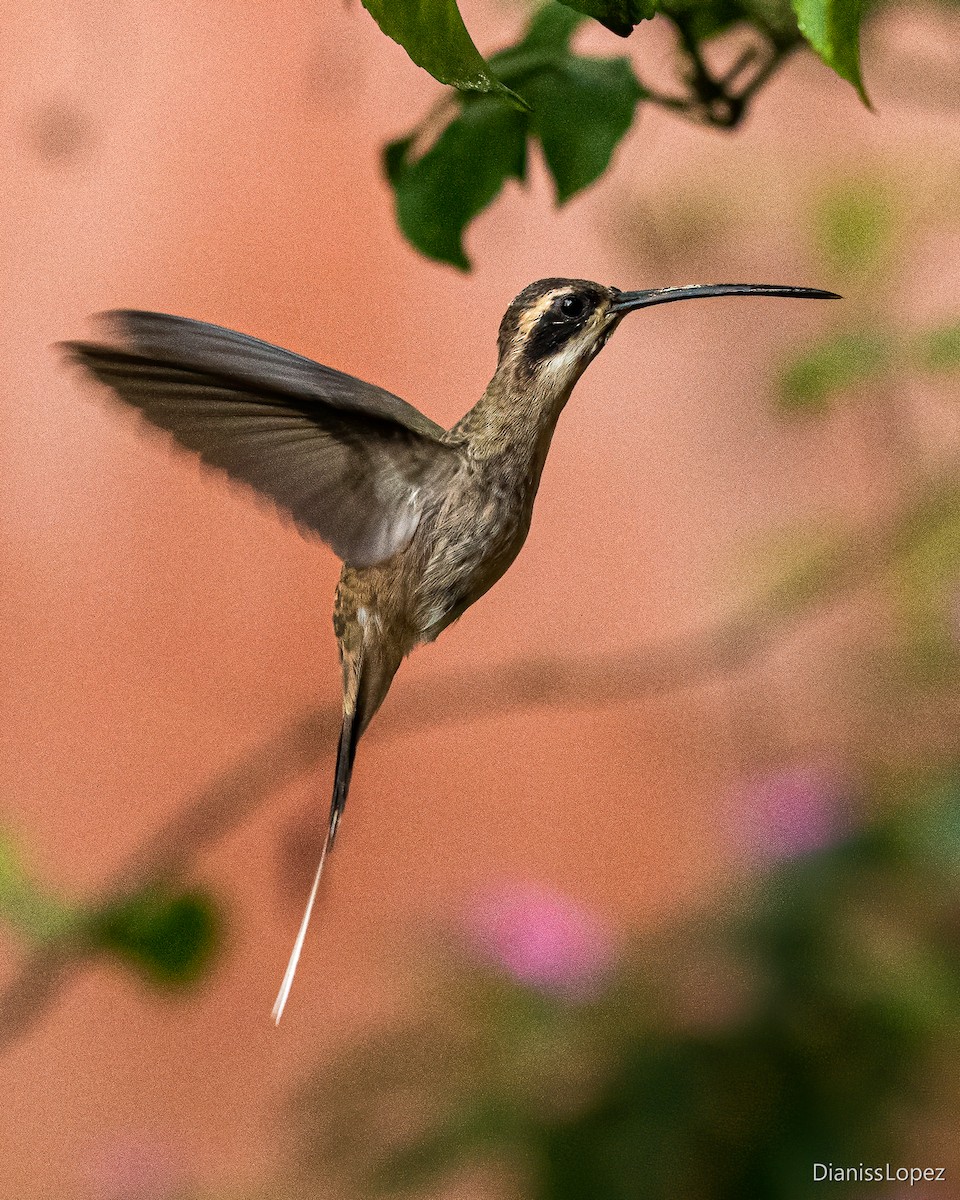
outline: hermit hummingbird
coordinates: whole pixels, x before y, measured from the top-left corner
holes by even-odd
[[[837,294],[813,288],[755,284],[685,285],[630,292],[580,279],[549,278],[529,284],[510,304],[499,327],[497,368],[481,399],[447,431],[403,400],[380,388],[281,348],[217,325],[165,314],[126,310],[102,314],[113,343],[65,342],[67,354],[202,461],[253,488],[289,514],[304,533],[321,538],[343,562],[332,618],[342,666],[343,713],[325,841],[305,910],[272,1015],[279,1023],[292,983],[327,855],[334,843],[347,796],[358,741],[382,703],[402,659],[420,644],[430,643],[498,580],[516,558],[528,534],[536,493],[556,423],[581,375],[628,312],[685,299],[742,295],[835,300]]]

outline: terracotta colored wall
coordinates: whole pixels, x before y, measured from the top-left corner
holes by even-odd
[[[702,274],[793,282],[808,269],[782,216],[816,171],[927,144],[934,154],[956,134],[956,120],[887,98],[874,116],[810,59],[791,65],[735,140],[645,115],[601,189],[557,214],[539,166],[528,191],[513,188],[468,236],[478,270],[468,278],[420,259],[397,236],[377,150],[421,112],[436,90],[356,5],[245,2],[118,5],[40,0],[3,7],[0,173],[3,183],[0,462],[3,820],[17,829],[38,873],[77,895],[90,891],[189,793],[306,705],[337,696],[338,676],[328,614],[338,567],[330,554],[167,449],[62,370],[50,343],[83,333],[88,313],[120,305],[179,312],[245,329],[387,386],[449,423],[479,395],[494,364],[494,333],[504,306],[529,279],[567,273],[633,286],[677,281],[640,248],[614,202],[630,186],[656,211],[675,182],[710,177],[760,207],[762,236],[713,249]],[[724,799],[739,765],[728,727],[730,693],[714,689],[596,710],[534,709],[372,742],[363,748],[326,910],[314,927],[293,1002],[279,1034],[267,1018],[302,902],[276,845],[306,813],[326,810],[329,769],[289,790],[199,862],[198,870],[230,903],[231,944],[211,984],[184,1002],[158,1000],[119,970],[85,971],[5,1059],[0,1191],[26,1199],[93,1196],[98,1159],[123,1138],[167,1144],[204,1179],[254,1175],[274,1154],[278,1102],[305,1063],[389,1007],[418,918],[453,911],[474,887],[500,875],[553,881],[616,921],[656,919],[703,895],[738,863]],[[837,422],[814,432],[775,421],[762,395],[772,347],[794,346],[826,320],[819,309],[735,302],[656,309],[624,327],[581,385],[555,439],[529,544],[511,573],[459,626],[408,664],[389,705],[438,675],[535,653],[602,651],[696,629],[747,588],[733,568],[748,535],[791,517],[870,502],[872,442]],[[950,273],[920,266],[911,312],[947,304]],[[669,48],[653,34],[644,51],[648,69],[662,72]],[[488,10],[476,19],[491,45],[504,15]]]

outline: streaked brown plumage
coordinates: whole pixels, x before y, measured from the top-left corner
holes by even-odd
[[[419,644],[432,641],[500,578],[520,551],[528,533],[537,488],[556,422],[577,381],[626,313],[640,307],[699,296],[753,294],[833,299],[832,292],[765,285],[698,285],[629,293],[583,280],[549,279],[530,284],[510,305],[500,326],[497,369],[481,399],[447,432],[394,395],[297,355],[221,327],[162,314],[122,311],[103,317],[116,344],[66,343],[68,355],[202,460],[255,489],[291,515],[303,531],[321,538],[345,561],[334,604],[334,626],[343,666],[343,718],[326,843],[274,1014],[279,1021],[292,980],[327,851],[333,844],[346,799],[357,742],[385,697],[402,659]]]

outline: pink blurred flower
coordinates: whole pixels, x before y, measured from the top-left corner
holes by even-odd
[[[91,1191],[97,1200],[173,1200],[184,1195],[187,1181],[185,1172],[169,1145],[148,1135],[132,1135],[119,1135],[101,1145],[90,1166]]]
[[[470,947],[482,960],[492,964],[520,983],[545,993],[570,999],[583,999],[596,992],[610,973],[614,957],[613,943],[608,931],[589,913],[570,898],[549,888],[531,884],[513,883],[489,890],[473,900],[464,923]]]
[[[840,841],[850,832],[851,824],[844,783],[838,773],[821,764],[802,764],[778,768],[743,780],[737,789],[735,821],[738,835],[753,853],[768,861],[788,860],[816,852]]]

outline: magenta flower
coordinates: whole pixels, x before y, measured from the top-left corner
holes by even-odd
[[[611,936],[597,920],[570,898],[549,888],[531,884],[513,883],[485,892],[472,903],[464,922],[469,947],[482,960],[493,965],[519,983],[548,994],[569,999],[583,999],[596,992],[610,973],[614,956]]]
[[[767,861],[789,860],[816,852],[840,841],[850,832],[851,823],[844,782],[838,773],[819,763],[781,767],[743,780],[737,789],[735,821],[738,835],[755,855]]]

